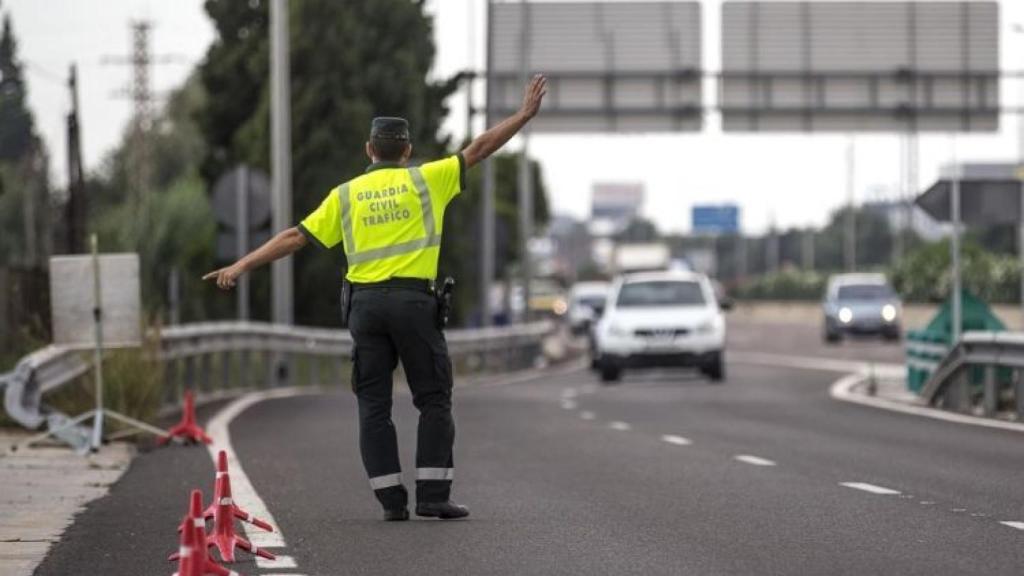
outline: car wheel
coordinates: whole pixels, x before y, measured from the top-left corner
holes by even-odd
[[[714,353],[713,359],[703,366],[701,371],[714,383],[720,383],[724,381],[726,372],[725,373],[724,355],[722,352]]]
[[[600,367],[600,378],[603,383],[609,384],[617,382],[621,379],[621,375],[622,371],[620,367],[612,365],[606,364]]]
[[[826,330],[824,336],[824,342],[827,344],[838,344],[842,340],[842,336],[837,332]]]

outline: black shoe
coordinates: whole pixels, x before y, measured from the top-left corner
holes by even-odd
[[[384,513],[384,521],[407,521],[410,517],[407,508],[399,508],[401,509],[385,510]]]
[[[454,519],[463,518],[469,515],[469,510],[464,506],[456,504],[450,501],[445,502],[436,502],[418,503],[416,507],[416,515],[424,517],[434,517],[442,519]]]

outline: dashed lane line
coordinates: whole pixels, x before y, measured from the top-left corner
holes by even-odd
[[[609,427],[614,430],[623,431],[628,431],[632,429],[631,425],[625,422],[619,421],[613,421],[609,423]]]
[[[1014,521],[1000,521],[999,523],[1006,526],[1020,530],[1024,530],[1024,522]]]
[[[691,440],[682,436],[666,434],[661,436],[661,440],[667,443],[679,446],[685,446],[693,444]]]
[[[763,458],[751,455],[744,455],[735,455],[734,459],[738,461],[757,466],[776,466],[776,462]]]
[[[896,490],[867,483],[859,482],[841,482],[839,485],[879,495],[898,495],[902,493]]]
[[[563,399],[561,402],[561,407],[566,410],[574,410],[579,406],[575,400],[567,399]]]
[[[593,420],[596,418],[596,414],[594,412],[590,411],[582,411],[579,413],[579,417],[584,420]]]

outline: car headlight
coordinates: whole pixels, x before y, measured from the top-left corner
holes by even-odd
[[[567,303],[564,299],[558,298],[560,299],[555,300],[552,306],[552,310],[554,314],[559,316],[563,315],[568,311],[568,307]]]
[[[892,322],[896,319],[897,315],[897,310],[895,306],[891,304],[887,304],[883,306],[881,311],[881,315],[884,321],[888,322]]]
[[[847,307],[844,307],[839,310],[838,314],[838,318],[840,322],[845,324],[850,323],[853,319],[853,313],[851,309]]]
[[[715,324],[713,320],[708,320],[696,326],[695,332],[698,334],[709,334],[713,332],[715,328]]]

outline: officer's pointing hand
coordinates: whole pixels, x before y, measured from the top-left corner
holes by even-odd
[[[529,118],[533,117],[537,114],[543,98],[546,93],[546,86],[547,80],[542,74],[537,74],[531,80],[525,90],[521,111]]]
[[[207,274],[202,277],[203,280],[208,280],[215,279],[217,286],[223,290],[227,290],[235,286],[237,278],[242,275],[242,270],[237,268],[237,264],[213,271]]]

